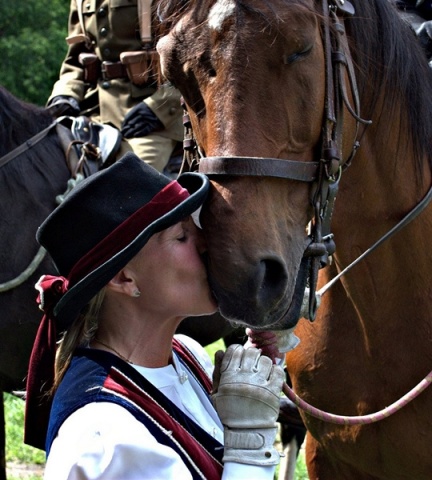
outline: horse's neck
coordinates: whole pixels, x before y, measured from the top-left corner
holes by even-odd
[[[386,228],[393,225],[419,203],[430,187],[432,182],[431,167],[425,154],[422,160],[422,166],[420,167],[409,138],[409,132],[395,120],[390,122],[381,120],[385,115],[381,113],[373,119],[374,123],[368,127],[362,139],[360,147],[350,166],[344,173],[340,182],[340,190],[336,208],[336,214],[340,211],[342,220],[339,225],[347,226],[347,219],[343,217],[349,215],[351,225],[369,225],[368,229],[360,230],[359,234],[368,240],[376,235],[375,229]]]
[[[431,184],[431,175],[426,159],[421,186],[419,185],[413,162],[408,158],[402,159],[396,157],[397,151],[391,147],[385,152],[383,147],[377,148],[377,144],[372,145],[365,142],[365,148],[354,160],[353,164],[342,178],[340,192],[337,198],[333,223],[336,245],[335,263],[330,272],[323,272],[323,281],[345,268],[397,224],[408,212],[414,208],[427,192]],[[427,310],[423,305],[430,296],[428,280],[432,266],[432,256],[428,247],[429,239],[432,234],[432,203],[416,219],[386,241],[366,257],[341,279],[341,283],[361,321],[373,327],[378,317],[390,322],[392,317],[403,315],[408,319],[420,315],[425,315]]]

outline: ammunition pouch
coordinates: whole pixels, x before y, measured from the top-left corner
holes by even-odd
[[[92,53],[81,53],[78,58],[79,62],[83,65],[84,77],[84,82],[94,85],[96,84],[100,76],[101,68],[101,63],[96,54]]]
[[[150,82],[153,82],[157,80],[159,72],[159,58],[156,50],[147,50],[145,51],[138,51],[124,52],[120,54],[120,61],[125,67],[130,81],[137,86],[142,86]]]
[[[83,65],[84,77],[84,81],[95,86],[100,78],[107,80],[122,78],[128,78],[135,85],[141,87],[147,84],[156,82],[159,75],[159,58],[156,50],[147,50],[145,51],[134,51],[121,53],[119,62],[100,61],[96,54],[92,53],[81,53],[79,56],[79,62]]]

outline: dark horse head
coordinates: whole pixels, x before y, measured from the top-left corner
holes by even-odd
[[[23,152],[0,167],[0,298],[0,337],[3,345],[0,351],[0,378],[2,390],[8,391],[21,387],[27,371],[28,361],[34,338],[41,316],[35,301],[36,295],[34,285],[41,275],[55,271],[49,258],[44,258],[34,272],[29,275],[24,274],[38,253],[39,247],[35,238],[35,232],[44,219],[56,206],[55,196],[65,192],[70,173],[66,165],[64,152],[59,141],[54,127],[42,141],[33,144],[29,142]],[[47,127],[53,122],[53,118],[45,109],[20,101],[0,86],[0,158],[20,146],[25,145],[34,135]]]

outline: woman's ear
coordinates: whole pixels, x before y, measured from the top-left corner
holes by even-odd
[[[107,286],[110,290],[118,293],[122,293],[132,297],[136,296],[136,292],[139,290],[132,273],[128,268],[124,268],[119,272],[108,282]]]

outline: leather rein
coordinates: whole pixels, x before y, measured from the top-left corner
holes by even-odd
[[[0,168],[21,154],[25,152],[37,144],[46,137],[53,128],[57,126],[58,122],[54,120],[50,125],[41,131],[36,134],[28,140],[0,158]]]

